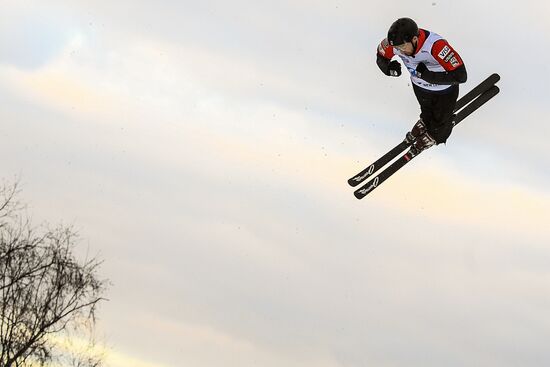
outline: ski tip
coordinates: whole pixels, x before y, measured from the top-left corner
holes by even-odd
[[[365,195],[358,192],[354,192],[354,196],[359,200],[361,200]]]
[[[494,79],[494,83],[498,82],[500,79],[501,78],[499,74],[497,73],[493,73],[490,77],[493,81]]]
[[[350,186],[353,187],[357,186],[359,183],[359,182],[355,180],[355,176],[354,178],[347,179],[349,180],[347,181]]]

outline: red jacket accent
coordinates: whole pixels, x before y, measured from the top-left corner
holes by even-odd
[[[393,58],[394,54],[394,51],[393,46],[390,46],[388,40],[387,42],[387,38],[384,38],[378,47],[378,53],[385,58],[389,60]]]
[[[442,39],[435,42],[432,48],[431,53],[432,55],[446,71],[452,71],[464,64],[459,55],[449,44],[446,40]]]

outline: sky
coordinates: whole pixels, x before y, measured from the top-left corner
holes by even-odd
[[[548,108],[550,7],[547,1],[390,1],[160,1],[27,1],[3,0],[0,17],[0,176],[6,183],[18,178],[34,222],[73,224],[80,234],[79,254],[97,254],[105,261],[100,274],[113,283],[99,312],[98,330],[108,346],[107,365],[117,367],[316,366],[320,367],[538,366],[550,365],[550,184]],[[379,72],[374,52],[394,19],[406,16],[446,38],[464,59],[469,77],[461,95],[493,72],[501,74],[500,94],[458,126],[445,146],[432,147],[360,202],[345,181],[402,140],[420,113],[407,75],[392,79]]]

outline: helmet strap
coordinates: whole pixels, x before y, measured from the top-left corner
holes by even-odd
[[[418,41],[418,36],[417,39],[416,44],[414,41],[414,36],[412,40],[411,38],[411,42],[413,45],[413,55],[415,55],[417,51]]]

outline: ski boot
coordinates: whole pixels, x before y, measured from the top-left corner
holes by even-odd
[[[411,146],[411,152],[414,156],[418,154],[422,151],[436,144],[436,142],[433,138],[427,131],[426,126],[421,117],[415,124],[411,130],[411,131],[407,133],[405,139]]]
[[[412,144],[410,151],[413,155],[413,156],[417,155],[424,150],[425,150],[437,144],[434,138],[426,131],[424,133],[416,138]]]
[[[407,143],[412,144],[419,137],[424,134],[427,130],[427,129],[422,119],[419,119],[415,124],[409,133],[408,131],[405,138],[405,139]]]

